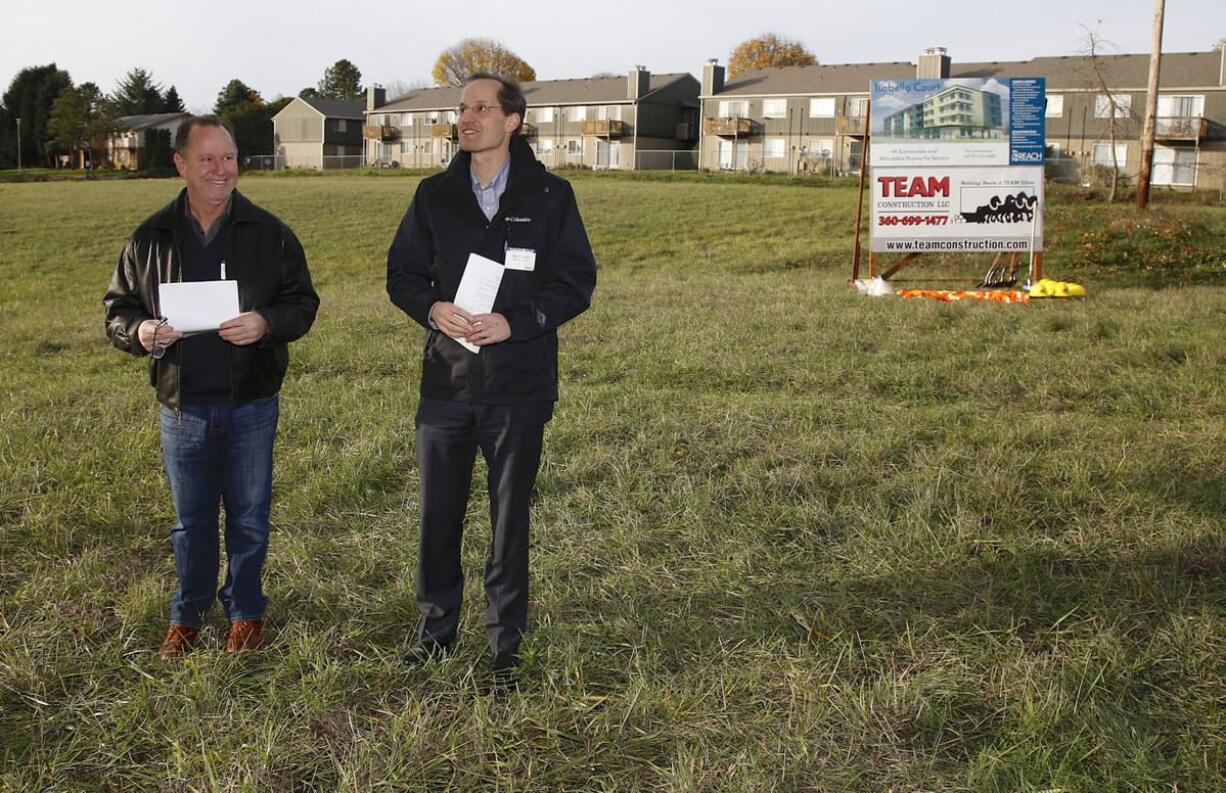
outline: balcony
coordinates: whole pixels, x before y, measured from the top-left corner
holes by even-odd
[[[621,138],[625,133],[625,123],[619,120],[605,119],[607,120],[597,120],[583,121],[581,127],[581,134],[585,136],[596,136],[610,138]]]
[[[1198,141],[1208,136],[1209,120],[1203,117],[1187,116],[1155,117],[1155,138],[1166,140],[1185,140]]]
[[[363,137],[368,140],[389,141],[399,140],[400,136],[400,129],[394,126],[372,125],[365,125],[363,128]]]
[[[435,123],[430,126],[431,137],[438,139],[445,139],[454,141],[458,139],[457,130],[457,125],[450,123]]]
[[[739,137],[751,135],[753,130],[753,122],[751,118],[735,117],[709,117],[704,120],[704,134],[726,137]]]
[[[867,125],[865,116],[838,116],[836,119],[836,130],[838,134],[854,136],[864,136],[866,133]]]
[[[538,133],[537,126],[525,122],[521,124],[519,134],[526,139],[531,139],[536,137]]]

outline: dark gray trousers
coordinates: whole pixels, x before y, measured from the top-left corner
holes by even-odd
[[[527,626],[530,499],[540,461],[544,427],[552,414],[552,402],[521,405],[479,405],[422,398],[416,418],[416,446],[421,485],[420,551],[416,595],[421,616],[417,630],[418,641],[450,644],[456,638],[464,581],[461,559],[462,535],[476,452],[480,448],[488,467],[488,488],[492,534],[485,567],[486,633],[493,652],[516,652]]]

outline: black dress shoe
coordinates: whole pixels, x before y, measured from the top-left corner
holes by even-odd
[[[411,667],[417,667],[433,660],[440,660],[447,655],[451,645],[432,641],[425,641],[412,648],[405,654],[403,659],[405,664]]]
[[[495,699],[504,699],[512,693],[518,691],[518,682],[516,671],[520,661],[518,653],[507,651],[495,652],[491,665],[493,676],[490,692]]]

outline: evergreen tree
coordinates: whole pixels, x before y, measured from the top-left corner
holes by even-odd
[[[236,144],[241,158],[247,156],[271,153],[273,132],[270,113],[260,94],[239,79],[231,79],[219,93],[214,106],[214,112],[229,122],[234,130]]]
[[[151,73],[137,67],[129,71],[120,82],[110,99],[116,116],[142,115],[162,112],[163,100],[161,85],[154,82]]]
[[[53,154],[54,148],[47,145],[47,127],[55,101],[63,90],[73,87],[68,72],[59,69],[52,63],[47,65],[22,69],[13,79],[3,97],[0,113],[0,167],[14,167],[17,163],[16,119],[21,118],[21,161],[26,166],[54,166]]]
[[[323,97],[346,100],[355,100],[362,94],[361,79],[361,72],[354,64],[346,59],[340,59],[332,66],[325,70],[324,78],[318,85],[318,95]]]
[[[168,113],[180,113],[187,111],[179,95],[175,86],[171,85],[162,98],[161,112]]]

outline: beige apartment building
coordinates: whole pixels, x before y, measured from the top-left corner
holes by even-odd
[[[1055,179],[1081,182],[1112,163],[1111,125],[1114,116],[1116,158],[1124,175],[1134,178],[1140,167],[1142,121],[1150,56],[1138,54],[1100,56],[1094,64],[1084,56],[1039,57],[1024,61],[955,63],[942,47],[923,52],[916,61],[758,69],[725,81],[723,67],[713,60],[704,65],[701,94],[703,127],[700,142],[701,169],[846,174],[858,171],[868,124],[870,81],[884,79],[1041,77],[1047,79],[1046,137],[1050,175]],[[1207,52],[1163,54],[1153,178],[1157,186],[1219,188],[1226,177],[1226,54],[1221,47]],[[1094,72],[1096,64],[1108,86],[1105,93]],[[898,124],[920,123],[913,117]]]
[[[629,170],[697,167],[692,151],[698,135],[698,81],[688,73],[654,75],[639,65],[623,76],[526,82],[522,86],[528,105],[522,133],[545,167]],[[373,166],[423,168],[445,167],[458,150],[455,109],[461,89],[454,87],[423,88],[388,102],[383,88],[368,89],[364,131],[366,163]]]
[[[296,97],[273,116],[273,146],[276,168],[301,168],[318,170],[360,167],[363,163],[363,136],[364,109],[361,102],[318,97]]]

